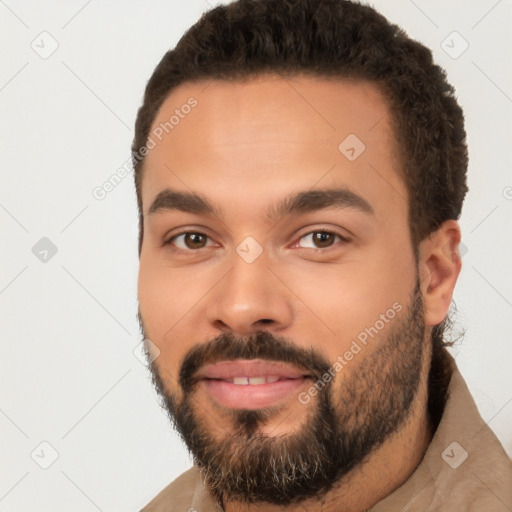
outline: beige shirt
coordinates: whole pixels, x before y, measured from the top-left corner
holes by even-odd
[[[389,495],[371,508],[368,512],[432,512],[436,511],[457,512],[512,512],[512,464],[497,438],[481,417],[463,378],[452,359],[453,371],[448,390],[449,394],[441,420],[422,461],[406,481]],[[221,508],[215,503],[201,479],[197,469],[193,467],[181,475],[160,492],[141,512],[222,512]]]

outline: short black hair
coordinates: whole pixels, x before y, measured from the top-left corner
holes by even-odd
[[[401,151],[402,173],[409,195],[409,223],[414,247],[447,219],[458,219],[466,192],[467,149],[463,113],[455,98],[454,89],[447,81],[445,71],[433,62],[431,50],[409,38],[404,31],[369,6],[346,0],[239,0],[227,5],[218,6],[203,14],[199,21],[187,30],[176,46],[164,55],[147,84],[143,102],[136,119],[132,156],[139,213],[139,255],[143,238],[143,219],[141,189],[144,162],[140,150],[146,145],[152,124],[163,102],[174,88],[186,82],[208,79],[241,80],[265,73],[303,74],[323,77],[356,78],[374,83],[388,100],[397,144]]]

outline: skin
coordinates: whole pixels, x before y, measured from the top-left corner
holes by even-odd
[[[262,330],[285,336],[301,348],[316,347],[329,362],[344,354],[359,333],[376,322],[395,302],[407,306],[416,282],[416,266],[409,230],[407,189],[400,174],[399,147],[391,127],[389,107],[375,85],[360,81],[334,80],[318,77],[261,75],[245,82],[187,82],[171,92],[156,117],[153,128],[164,122],[193,95],[199,104],[146,156],[142,186],[144,237],[140,258],[138,298],[146,335],[160,350],[157,362],[168,392],[180,395],[178,376],[181,360],[192,346],[227,331],[241,336]],[[461,265],[457,254],[461,231],[456,221],[449,220],[419,245],[419,272],[425,311],[426,338],[421,383],[409,417],[405,424],[328,495],[321,510],[363,511],[378,502],[405,481],[420,462],[432,436],[426,408],[431,328],[446,317]],[[351,208],[326,209],[270,221],[265,217],[270,206],[295,192],[344,186],[362,197],[374,208],[373,216]],[[199,192],[220,210],[220,216],[164,211],[148,215],[148,209],[157,194],[167,187],[180,192]],[[293,432],[309,408],[292,396],[262,428],[266,434],[275,436]],[[195,397],[197,414],[219,438],[232,428],[229,415],[222,415],[202,388]],[[203,233],[209,237],[207,247],[187,249],[182,236],[175,243],[184,250],[179,254],[163,242],[183,231]],[[348,134],[356,134],[367,148],[353,163],[337,149]],[[253,263],[247,264],[235,250],[248,235],[254,238],[264,251]],[[317,502],[285,508],[229,503],[225,510],[320,510]],[[315,250],[311,232],[328,230],[349,238],[349,243],[334,237],[331,247]],[[355,378],[351,362],[334,378],[333,390],[342,389],[345,379]],[[375,347],[370,343],[356,358],[366,357]],[[384,338],[391,322],[382,330]]]

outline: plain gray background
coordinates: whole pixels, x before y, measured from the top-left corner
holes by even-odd
[[[128,161],[135,117],[146,82],[162,56],[210,5],[207,1],[28,1],[0,0],[0,45],[4,48],[0,73],[1,160],[0,209],[0,333],[0,511],[137,511],[192,463],[159,404],[141,357],[137,312],[137,218],[133,176],[129,175],[101,201],[92,192]],[[373,5],[412,36],[432,48],[437,62],[446,68],[465,112],[470,156],[469,188],[461,222],[464,243],[463,268],[455,293],[457,329],[466,329],[465,339],[452,351],[484,418],[512,456],[512,344],[512,290],[510,223],[512,215],[511,134],[512,84],[510,63],[512,2],[491,0],[472,1],[380,0]]]

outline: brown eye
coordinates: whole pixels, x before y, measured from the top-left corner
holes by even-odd
[[[201,249],[207,246],[208,241],[209,237],[202,233],[196,232],[184,232],[170,238],[164,245],[170,245],[182,250],[188,250]]]
[[[206,237],[203,235],[199,233],[188,233],[186,234],[185,235],[184,242],[187,247],[193,249],[201,248],[205,246],[206,242]]]
[[[320,248],[327,247],[331,245],[332,245],[335,236],[333,233],[327,232],[316,232],[314,233],[313,234],[313,240],[316,246]]]
[[[298,244],[300,248],[321,249],[327,249],[334,245],[337,241],[348,242],[350,241],[346,238],[336,233],[324,230],[319,231],[314,231],[302,236]]]

